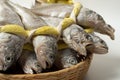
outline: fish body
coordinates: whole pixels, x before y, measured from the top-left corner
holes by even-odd
[[[55,17],[43,16],[38,16],[40,17],[50,26],[56,27],[57,29],[57,27],[63,19]]]
[[[79,58],[77,52],[76,52],[73,50],[69,48],[64,49],[60,50],[59,50],[55,57],[55,60],[54,65],[59,69],[69,68],[70,67],[77,64],[78,62],[79,64]]]
[[[26,8],[30,9],[35,5],[35,1],[37,0],[8,0],[16,4]]]
[[[8,0],[9,5],[11,5],[13,10],[19,14],[22,20],[23,25],[24,23],[25,29],[30,30],[34,29],[44,26],[48,25],[42,20],[42,19],[33,13],[28,9],[15,4],[9,1]]]
[[[38,62],[34,51],[32,51],[24,49],[22,52],[22,53],[18,61],[19,65],[20,65],[24,72],[24,73],[29,74],[34,74],[34,72],[37,73],[41,73],[42,69]]]
[[[21,54],[25,39],[22,38],[16,35],[11,34],[7,33],[2,33],[4,32],[0,33],[0,69],[1,71],[5,71],[14,63],[15,63]]]
[[[32,9],[31,10],[32,12],[40,16],[49,16],[53,17],[62,18],[69,17],[69,16],[71,13],[73,9],[73,6],[66,4],[39,4],[39,5],[35,7]]]
[[[23,25],[20,18],[18,14],[12,10],[10,5],[5,1],[7,0],[1,0],[0,3],[0,26],[2,26],[8,24],[16,24],[22,26],[23,26]]]
[[[40,35],[35,37],[34,36],[33,43],[34,48],[37,58],[37,59],[39,63],[43,69],[50,68],[51,67],[53,63],[55,58],[55,54],[57,53],[57,42],[56,38],[55,38],[51,36]]]

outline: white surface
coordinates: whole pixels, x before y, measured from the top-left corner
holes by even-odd
[[[101,15],[102,15],[106,22],[114,27],[116,31],[115,34],[115,39],[114,41],[110,40],[110,38],[106,36],[101,36],[101,38],[103,38],[107,43],[109,47],[109,53],[105,55],[94,55],[94,58],[90,67],[88,74],[86,78],[88,78],[85,80],[120,80],[120,0],[79,0],[84,6],[85,7],[86,7],[95,11]]]

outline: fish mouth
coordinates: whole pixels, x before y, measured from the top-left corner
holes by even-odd
[[[40,67],[36,66],[36,63],[35,65],[25,66],[23,68],[24,73],[28,74],[32,74],[41,73],[42,72],[42,68],[39,66]]]
[[[111,25],[107,25],[109,24],[105,25],[105,28],[107,28],[103,30],[106,30],[106,34],[110,36],[109,37],[113,40],[115,39],[114,33],[115,31],[116,30],[112,28]]]
[[[4,66],[0,65],[0,71],[4,71],[3,67]]]
[[[94,49],[94,53],[99,54],[104,54],[108,53],[108,48],[106,47],[98,47]]]
[[[47,52],[43,49],[41,49],[41,47],[37,49],[37,53],[36,54],[38,62],[43,69],[50,68],[52,66],[52,62],[47,56],[45,52]]]
[[[9,68],[8,67],[3,65],[4,66],[0,66],[0,71],[5,71]]]
[[[72,45],[70,45],[70,47],[77,51],[80,55],[82,55],[86,56],[87,54],[86,55],[86,50],[85,46],[79,43],[78,45],[76,42],[72,41]]]
[[[33,73],[41,73],[42,71],[42,69],[40,65],[36,64],[34,64],[36,65],[31,68]]]
[[[37,59],[39,63],[43,69],[46,69],[46,59],[43,53],[36,52],[38,53],[36,53]]]
[[[88,50],[93,53],[100,54],[104,54],[108,53],[108,47],[102,46],[103,45],[99,46],[93,45],[89,44],[91,45],[87,45],[86,49],[87,47],[87,51]]]
[[[79,47],[78,52],[82,55],[86,56],[87,55],[87,51],[86,50],[85,45],[79,44],[80,49]]]
[[[30,68],[26,70],[23,71],[27,74],[33,74],[38,73],[36,74],[41,73],[42,69],[32,68],[34,67]]]
[[[52,66],[52,62],[48,59],[46,57],[40,56],[39,55],[38,61],[41,66],[43,69],[50,68]]]
[[[0,60],[0,71],[6,71],[9,67],[9,65],[4,64],[2,60]]]
[[[75,41],[72,41],[72,46],[70,46],[80,54],[80,55],[87,56],[87,52],[86,47],[87,45],[91,45],[93,43],[89,41],[81,42],[80,41],[78,45]]]

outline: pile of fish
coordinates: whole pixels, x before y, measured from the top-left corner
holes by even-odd
[[[100,15],[93,11],[86,8],[82,6],[82,7],[75,19],[75,23],[71,23],[73,24],[67,26],[63,31],[61,28],[61,23],[66,17],[70,16],[72,12],[74,7],[73,4],[66,4],[58,3],[60,4],[52,3],[54,4],[42,3],[37,3],[40,4],[36,6],[31,9],[28,9],[9,1],[10,0],[0,0],[0,71],[3,72],[8,71],[13,65],[18,64],[20,65],[16,67],[20,67],[23,71],[24,73],[29,74],[40,73],[45,71],[43,70],[47,70],[56,67],[57,70],[62,69],[70,67],[82,61],[84,61],[89,54],[90,53],[103,54],[108,53],[108,47],[104,40],[103,40],[94,33],[96,32],[107,35],[113,40],[114,40],[114,31],[115,31],[110,25],[106,23]],[[18,26],[22,28],[27,32],[29,33],[28,37],[27,38],[22,35],[18,35],[10,32],[6,32],[2,29],[6,26]],[[53,36],[54,32],[50,34],[50,33],[51,32],[47,31],[49,34],[44,34],[34,35],[36,29],[43,27],[44,26],[53,26],[59,32],[59,36]],[[26,44],[27,44],[31,45],[25,48],[24,48]],[[63,42],[61,43],[59,45],[59,42]]]

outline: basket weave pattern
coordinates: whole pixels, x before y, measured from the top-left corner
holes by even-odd
[[[76,65],[69,68],[53,72],[44,73],[38,74],[21,74],[17,75],[7,74],[9,75],[5,74],[0,74],[0,80],[82,80],[87,72],[89,68],[92,58],[93,55],[92,54],[88,56],[86,60],[81,62]]]

